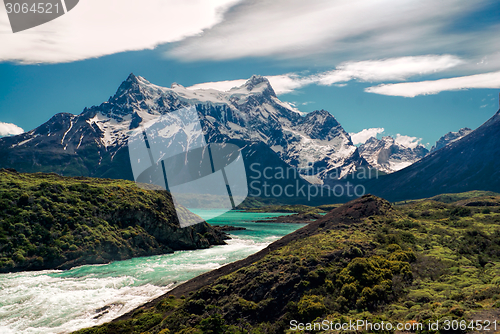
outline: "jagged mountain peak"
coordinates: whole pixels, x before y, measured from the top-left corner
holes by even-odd
[[[239,87],[234,87],[228,92],[232,94],[245,93],[243,94],[252,93],[261,93],[264,95],[268,95],[273,97],[277,97],[275,92],[270,83],[268,79],[262,76],[258,75],[252,75],[252,77],[246,81],[243,85]]]
[[[309,113],[308,115],[311,116],[316,116],[335,117],[332,114],[327,111],[323,109],[319,110],[315,110]]]
[[[144,78],[140,76],[137,76],[132,73],[130,73],[126,80],[122,82],[117,91],[115,95],[120,95],[127,91],[140,89],[141,84],[142,85],[151,85],[151,83]]]
[[[123,82],[129,82],[133,84],[142,85],[154,85],[142,76],[138,76],[133,73],[130,73],[126,80]]]
[[[122,82],[116,92],[108,101],[109,102],[119,103],[123,103],[123,96],[141,95],[141,86],[146,84],[150,84],[148,81],[141,77],[139,77],[131,73],[126,80]]]
[[[129,82],[134,82],[138,81],[137,75],[136,77],[134,74],[135,73],[130,73],[127,79],[125,80]]]
[[[170,88],[172,89],[179,88],[186,88],[180,84],[179,84],[175,82],[173,83],[172,83]]]
[[[366,145],[371,144],[375,144],[379,142],[379,138],[378,140],[377,138],[372,136],[373,137],[371,137],[363,144]]]
[[[391,136],[383,136],[381,140],[384,141],[390,141],[394,142],[395,141],[393,137]]]
[[[254,89],[252,88],[262,83],[267,84],[265,85],[270,85],[270,83],[268,79],[262,76],[258,75],[251,75],[253,76],[249,78],[244,85],[245,86],[250,90]]]
[[[345,133],[338,122],[332,114],[327,111],[322,109],[323,110],[316,110],[307,114],[301,119],[299,127],[313,138],[316,139],[325,138],[331,139],[337,136],[341,131],[344,137],[345,136],[347,141],[350,142],[350,138],[347,133]]]
[[[464,137],[471,133],[474,130],[470,130],[472,129],[465,127],[467,128],[461,128],[459,131],[455,132],[449,132],[440,138],[436,143],[431,149],[431,153],[438,150]],[[494,118],[495,116],[491,117]]]
[[[391,173],[404,168],[423,158],[429,151],[424,146],[420,144],[413,148],[404,145],[398,142],[391,136],[385,136],[380,139],[373,137],[369,138],[365,143],[359,146],[359,150],[362,157],[365,158],[372,167],[377,169],[386,173]]]
[[[312,122],[324,124],[327,123],[332,127],[338,126],[339,124],[335,117],[329,112],[323,109],[319,110],[316,110],[309,113],[305,115],[304,120],[304,122]]]
[[[122,82],[115,94],[107,102],[122,107],[127,106],[127,113],[132,113],[132,109],[144,109],[153,102],[161,105],[169,103],[165,100],[181,100],[187,104],[210,103],[214,104],[226,103],[232,100],[236,101],[240,104],[248,100],[248,97],[252,96],[268,101],[273,100],[277,100],[277,96],[268,79],[259,75],[254,75],[241,86],[232,88],[229,92],[218,91],[214,89],[189,89],[177,83],[173,83],[169,88],[158,86],[150,82],[141,76],[137,76],[131,73],[126,80]]]

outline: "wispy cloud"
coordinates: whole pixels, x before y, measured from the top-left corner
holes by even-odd
[[[336,64],[350,60],[360,60],[372,58],[390,58],[413,55],[450,53],[465,55],[469,58],[480,58],[497,52],[498,38],[494,24],[484,24],[475,29],[453,29],[454,25],[460,18],[484,8],[493,2],[489,0],[470,1],[466,0],[448,0],[436,1],[432,0],[412,1],[386,0],[375,1],[367,0],[336,1],[316,0],[304,1],[300,0],[246,0],[228,11],[222,22],[200,34],[183,40],[175,47],[167,52],[169,56],[184,60],[210,59],[215,60],[270,56],[282,59],[312,58],[324,64]]]
[[[24,133],[24,130],[20,127],[12,123],[10,123],[0,122],[0,137],[14,135],[16,135]]]
[[[425,56],[390,58],[391,59],[372,60],[342,63],[333,70],[311,75],[303,75],[291,73],[266,77],[269,81],[277,94],[284,94],[293,92],[295,90],[311,84],[315,84],[328,86],[333,85],[342,87],[347,82],[354,80],[370,82],[377,82],[389,80],[394,81],[402,81],[414,76],[429,74],[445,71],[458,65],[464,62],[460,58],[450,55],[425,55]],[[245,81],[245,79],[202,83],[187,88],[191,89],[215,89],[225,91],[229,91],[232,87],[241,86]]]
[[[120,52],[134,50],[151,49],[162,43],[179,41],[188,36],[196,35],[220,22],[225,11],[240,0],[192,0],[188,1],[166,0],[150,0],[138,2],[133,0],[85,0],[65,15],[48,23],[19,33],[13,34],[10,28],[7,15],[0,15],[0,32],[1,38],[0,61],[17,61],[23,63],[51,63],[68,62],[107,55]]]
[[[376,60],[371,60],[355,62],[348,62],[341,64],[334,70],[318,75],[316,79],[319,84],[326,85],[353,80],[358,80],[367,82],[388,81],[401,81],[413,76],[430,74],[444,71],[463,63],[463,60],[453,55],[425,55],[427,56],[404,57]]]
[[[420,95],[427,95],[436,94],[443,91],[449,91],[476,88],[500,88],[500,71],[495,72],[459,77],[435,80],[430,80],[418,82],[410,82],[391,84],[384,84],[366,88],[366,92],[392,96],[413,97]]]
[[[377,135],[382,133],[386,130],[383,128],[371,128],[367,129],[363,129],[362,131],[355,133],[350,133],[351,141],[352,141],[354,145],[363,144],[369,139],[373,137],[377,138]]]

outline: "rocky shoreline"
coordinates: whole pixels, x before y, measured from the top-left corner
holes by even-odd
[[[271,219],[263,220],[257,220],[254,222],[261,223],[280,223],[303,224],[307,224],[317,220],[324,216],[318,213],[297,213],[295,214],[283,216],[279,216]]]

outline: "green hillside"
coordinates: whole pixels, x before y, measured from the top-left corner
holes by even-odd
[[[387,322],[416,324],[439,320],[444,327],[447,320],[469,325],[471,319],[496,320],[500,312],[500,197],[489,198],[497,205],[481,206],[460,206],[429,200],[420,201],[406,205],[393,206],[378,197],[366,196],[333,210],[324,217],[285,237],[250,258],[198,277],[171,291],[169,295],[156,300],[114,322],[97,327],[78,331],[79,334],[108,333],[318,333],[314,330],[290,331],[290,321],[296,320],[301,323],[328,321],[340,323],[363,319],[376,323]],[[424,328],[421,333],[464,333],[470,331],[470,327],[461,330],[460,326],[447,332],[443,326],[437,331]],[[395,330],[381,331],[389,334]]]
[[[167,253],[175,250],[205,248],[215,244],[223,244],[221,235],[205,223],[182,229],[178,227],[178,222],[170,195],[165,191],[149,191],[140,189],[132,182],[118,180],[62,177],[56,174],[23,174],[10,170],[1,169],[0,174],[0,272],[47,269],[66,269],[77,265],[102,263],[134,257]]]

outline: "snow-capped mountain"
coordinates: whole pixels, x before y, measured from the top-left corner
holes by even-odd
[[[386,173],[392,173],[407,167],[426,156],[429,152],[424,146],[419,144],[414,147],[408,147],[403,145],[390,136],[385,136],[379,140],[378,138],[372,137],[358,147],[361,155],[373,168]]]
[[[453,142],[458,140],[467,135],[473,131],[469,128],[463,128],[456,132],[450,132],[440,138],[433,147],[432,147],[430,152],[433,152],[440,149]]]
[[[315,111],[305,115],[287,103],[279,100],[267,79],[255,75],[243,85],[224,92],[211,89],[191,90],[175,83],[169,88],[157,86],[138,76],[131,74],[120,86],[114,96],[99,106],[87,108],[79,115],[64,113],[53,116],[49,121],[37,128],[21,135],[0,139],[0,153],[3,157],[0,166],[15,168],[20,171],[51,171],[66,175],[77,175],[133,179],[128,154],[127,141],[132,130],[143,124],[183,107],[195,106],[199,114],[203,128],[210,142],[235,142],[246,149],[243,154],[262,164],[271,163],[295,167],[311,182],[320,183],[333,171],[339,176],[343,176],[359,167],[367,165],[348,135],[332,115],[325,110]],[[259,155],[266,158],[260,160]]]

